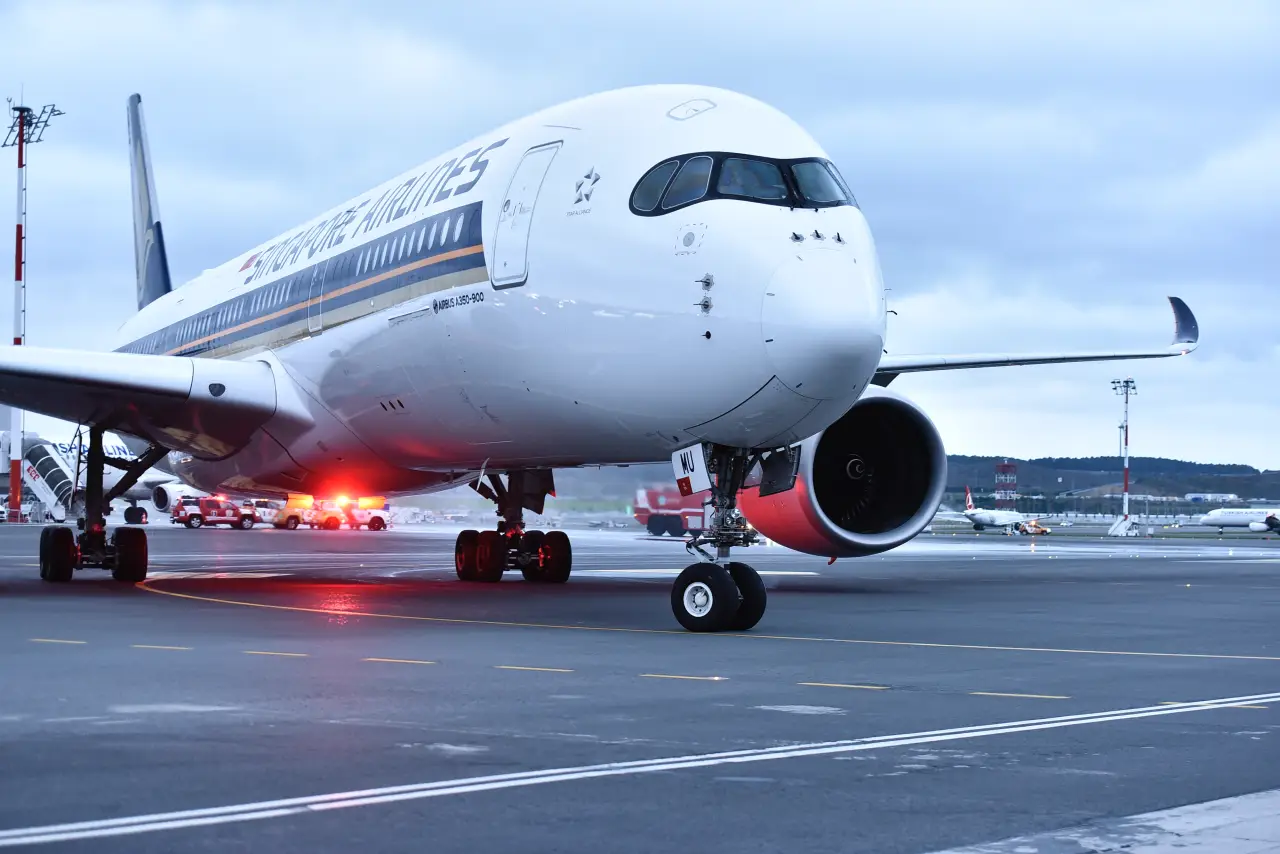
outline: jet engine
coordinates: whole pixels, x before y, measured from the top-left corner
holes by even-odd
[[[935,425],[914,403],[886,389],[873,387],[843,416],[824,431],[801,442],[798,472],[793,489],[761,497],[758,485],[740,493],[739,506],[748,522],[764,536],[783,546],[803,552],[836,558],[863,556],[890,550],[913,538],[932,522],[946,485],[947,465],[945,450]]]
[[[169,511],[177,499],[184,496],[205,497],[209,494],[175,482],[157,485],[152,491],[151,500],[157,512],[163,513]]]
[[[1248,526],[1249,530],[1256,533],[1280,533],[1280,519],[1273,515],[1268,515],[1264,521],[1249,522]]]

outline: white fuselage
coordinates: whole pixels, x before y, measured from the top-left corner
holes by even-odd
[[[208,491],[341,493],[391,495],[453,485],[478,471],[655,461],[694,441],[745,447],[778,447],[817,433],[845,413],[868,386],[881,356],[885,333],[884,289],[872,235],[856,205],[805,208],[713,197],[667,212],[635,213],[630,201],[638,180],[664,161],[706,151],[782,159],[827,157],[807,132],[783,114],[746,96],[706,87],[656,86],[615,91],[557,106],[474,139],[238,257],[150,304],[120,329],[118,350],[264,360],[282,367],[316,426],[290,435],[261,429],[248,446],[219,461],[174,454],[172,461],[183,480]]]
[[[1006,511],[987,509],[971,509],[964,512],[965,516],[972,524],[993,527],[1007,527],[1034,518],[1012,511]]]
[[[1280,517],[1280,508],[1217,508],[1200,517],[1198,521],[1200,525],[1211,526],[1220,528],[1235,527],[1248,527],[1252,524],[1267,524],[1269,519],[1274,520]]]

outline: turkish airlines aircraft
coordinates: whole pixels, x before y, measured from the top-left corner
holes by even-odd
[[[1280,533],[1280,508],[1217,508],[1200,517],[1198,521],[1200,525],[1217,527],[1220,534],[1226,527],[1246,527],[1251,531],[1257,533]]]
[[[1038,523],[1040,516],[1030,516],[1013,511],[977,508],[971,494],[970,488],[966,485],[966,508],[963,515],[973,524],[974,529],[980,531],[987,527],[1002,527],[1010,531],[1017,526],[1027,523]]]
[[[747,630],[763,616],[767,596],[757,573],[728,556],[761,534],[787,547],[833,558],[884,552],[911,539],[929,523],[945,485],[946,459],[939,434],[923,411],[885,387],[906,371],[1184,355],[1197,344],[1197,321],[1177,298],[1172,346],[1104,353],[952,356],[885,356],[885,291],[870,230],[849,186],[815,140],[784,113],[741,94],[699,86],[646,86],[609,92],[558,105],[473,139],[172,290],[137,96],[129,98],[139,312],[121,328],[112,354],[22,347],[0,352],[0,401],[90,426],[90,502],[83,535],[55,526],[41,539],[42,576],[60,582],[84,565],[106,567],[122,582],[146,578],[146,544],[143,529],[121,527],[108,539],[99,507],[115,490],[101,490],[101,431],[110,429],[149,440],[121,484],[172,452],[171,467],[185,482],[210,493],[396,496],[469,484],[498,505],[498,530],[460,533],[455,549],[458,577],[493,582],[512,569],[534,582],[562,583],[571,575],[571,545],[565,533],[524,530],[523,510],[541,511],[557,468],[673,460],[684,487],[709,491],[708,525],[687,546],[704,559],[683,571],[672,588],[672,611],[691,631]],[[654,370],[652,352],[666,353],[671,370]]]

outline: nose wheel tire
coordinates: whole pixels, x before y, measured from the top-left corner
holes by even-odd
[[[751,566],[737,562],[729,562],[726,567],[742,598],[741,603],[729,626],[730,631],[745,631],[754,627],[764,615],[767,604],[767,593],[760,575]]]
[[[673,612],[678,622],[686,629],[693,632],[717,632],[729,629],[741,603],[741,597],[730,573],[725,567],[708,563],[699,563],[688,566],[677,578],[672,588],[671,601]]]
[[[472,581],[477,580],[477,541],[480,534],[474,530],[464,530],[458,534],[455,546],[455,569],[458,578],[463,581]]]

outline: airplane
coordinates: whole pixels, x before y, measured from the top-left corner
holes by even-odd
[[[1049,531],[1039,525],[1040,516],[1030,516],[1013,511],[977,508],[972,497],[970,487],[965,486],[966,506],[963,516],[972,523],[975,530],[981,531],[988,527],[1004,528],[1007,533],[1044,533]]]
[[[534,583],[564,583],[572,571],[569,535],[525,529],[523,511],[542,512],[558,468],[671,461],[678,486],[706,495],[708,525],[685,543],[698,560],[678,574],[671,591],[672,614],[688,631],[747,631],[765,614],[767,596],[758,572],[729,556],[759,538],[829,559],[875,554],[904,544],[928,525],[946,484],[946,458],[940,434],[924,411],[888,386],[908,372],[1187,355],[1198,345],[1198,324],[1184,301],[1170,296],[1175,328],[1172,345],[1105,352],[897,356],[887,352],[885,287],[869,225],[845,179],[816,140],[785,113],[744,94],[698,85],[651,85],[609,91],[554,106],[474,138],[173,289],[138,95],[128,98],[138,312],[122,325],[111,353],[20,346],[0,349],[0,402],[89,426],[88,499],[82,533],[54,525],[41,536],[40,567],[47,582],[66,582],[79,567],[101,567],[129,584],[146,579],[146,532],[126,526],[107,533],[101,506],[163,458],[183,482],[207,492],[261,496],[407,495],[468,485],[496,506],[495,528],[461,531],[455,542],[455,572],[463,581],[496,582],[510,569]],[[115,487],[103,489],[103,433],[108,429],[147,441]],[[651,366],[654,351],[687,369],[680,382]]]
[[[1217,508],[1200,517],[1198,521],[1199,525],[1217,527],[1221,535],[1226,527],[1246,527],[1253,533],[1280,533],[1280,509],[1274,508]]]
[[[74,512],[83,496],[86,472],[83,463],[85,448],[78,435],[70,442],[59,442],[44,438],[37,432],[24,431],[23,456],[28,472],[28,483],[42,501],[67,507]],[[119,496],[131,505],[124,510],[125,523],[134,524],[143,521],[144,512],[136,503],[145,500],[155,501],[157,495],[183,487],[173,474],[154,468],[140,477],[137,483],[121,492]],[[130,459],[129,440],[107,433],[104,437],[104,454],[122,465],[127,465]],[[111,489],[124,474],[120,469],[113,466],[104,470],[104,488]],[[7,449],[10,435],[9,431],[0,431],[0,445]]]

